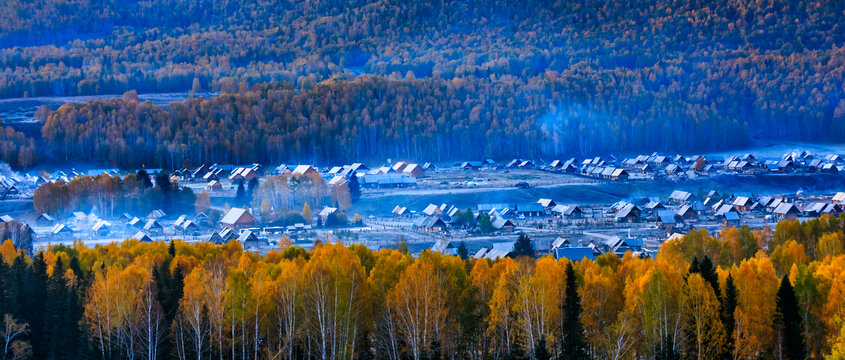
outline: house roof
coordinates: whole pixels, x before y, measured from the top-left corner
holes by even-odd
[[[516,209],[517,212],[540,212],[544,211],[544,207],[537,203],[523,203],[521,204],[517,204]]]
[[[798,213],[800,212],[796,206],[794,204],[790,203],[780,203],[774,211],[775,214],[779,214],[784,215],[792,213]]]
[[[441,214],[442,210],[438,206],[433,204],[429,204],[422,212],[424,214],[430,216],[432,216],[436,214]]]
[[[495,229],[499,230],[506,226],[510,226],[513,227],[514,225],[511,221],[503,217],[499,216],[492,221],[492,225]]]
[[[217,244],[221,244],[225,241],[222,237],[218,232],[214,231],[210,236],[208,240],[208,242],[211,242]]]
[[[414,163],[408,165],[401,171],[404,173],[408,174],[412,173],[416,170],[423,171],[423,170],[418,164]]]
[[[555,202],[551,199],[540,199],[536,202],[539,204],[544,207],[554,206],[555,204]]]
[[[63,224],[55,224],[51,229],[51,233],[55,235],[55,234],[64,233],[71,233],[74,231],[70,228]]]
[[[728,221],[736,221],[740,220],[740,217],[738,213],[734,212],[729,212],[725,214],[725,219]]]
[[[251,214],[245,209],[241,208],[231,208],[221,220],[220,222],[224,224],[232,225],[240,221],[243,217],[247,216],[252,218]]]
[[[198,226],[191,220],[187,220],[183,222],[180,227],[184,230],[186,230],[191,227],[197,228]]]
[[[153,219],[151,219],[147,221],[143,228],[148,231],[154,228],[162,228],[162,225],[155,220]]]
[[[440,217],[436,216],[428,216],[426,217],[422,217],[415,220],[413,224],[415,227],[424,228],[445,227],[446,225]]]
[[[141,242],[152,242],[152,240],[147,234],[142,231],[138,231],[132,238],[132,239],[137,240]]]
[[[692,206],[688,205],[684,205],[678,209],[677,214],[681,216],[684,216],[690,213],[693,215],[697,215]]]
[[[595,260],[596,257],[593,248],[587,247],[558,247],[560,248],[555,248],[554,252],[555,258],[560,259],[564,258],[573,261],[579,261],[584,259]]]
[[[258,239],[254,232],[248,230],[243,232],[242,232],[238,238],[237,237],[238,242],[243,243],[249,242],[252,241],[257,241]]]
[[[451,254],[449,253],[455,252],[455,247],[452,245],[451,240],[445,239],[440,239],[435,242],[435,244],[429,249],[434,252],[438,252],[446,254]]]
[[[329,207],[327,206],[323,208],[318,215],[322,217],[326,217],[331,215],[335,213],[338,209],[334,207]]]
[[[558,236],[552,244],[553,249],[567,245],[571,245],[572,242],[567,238],[565,238],[561,236]]]
[[[717,216],[724,216],[728,213],[735,213],[737,212],[735,207],[733,206],[735,205],[728,204],[724,204],[719,207],[715,214]]]
[[[670,200],[686,201],[692,198],[694,196],[690,193],[685,191],[678,190],[674,190],[670,195]]]
[[[102,229],[106,229],[110,228],[111,224],[108,222],[104,220],[99,220],[92,228],[92,230],[97,231],[101,230]]]
[[[625,206],[620,209],[616,216],[618,218],[623,218],[627,217],[631,215],[635,215],[635,210],[639,210],[635,205],[631,204],[626,204]]]
[[[750,206],[752,202],[751,201],[748,197],[740,196],[739,196],[733,201],[733,205],[740,206]]]
[[[316,172],[315,168],[309,165],[298,165],[292,172],[293,175],[303,175],[309,172]]]
[[[53,217],[48,214],[44,213],[43,213],[39,215],[36,220],[43,219],[51,222],[55,220]]]
[[[554,206],[552,209],[553,212],[558,213],[564,215],[570,215],[576,212],[582,212],[582,211],[578,206],[574,205],[559,205],[561,204]]]

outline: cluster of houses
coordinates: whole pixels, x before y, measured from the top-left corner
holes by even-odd
[[[737,173],[749,174],[768,173],[793,173],[797,172],[812,173],[825,173],[838,174],[841,167],[845,166],[845,160],[839,154],[829,154],[817,157],[806,151],[796,151],[783,154],[779,159],[758,160],[758,158],[751,154],[745,154],[741,156],[733,156],[726,159],[723,164],[724,170]]]
[[[579,244],[566,237],[557,237],[548,249],[544,250],[539,255],[544,255],[546,250],[557,259],[567,259],[573,261],[579,261],[584,259],[595,260],[599,255],[612,253],[621,258],[627,252],[631,252],[634,257],[653,257],[653,252],[644,248],[643,240],[636,238],[623,238],[612,236],[600,241],[596,241],[585,244]],[[493,242],[488,246],[482,247],[469,256],[478,259],[484,259],[495,260],[513,256],[513,251],[516,241]],[[457,242],[449,239],[439,239],[429,250],[451,255],[458,255],[458,249]]]
[[[638,238],[611,236],[599,242],[591,242],[585,245],[576,243],[569,238],[563,237],[559,237],[552,243],[550,251],[553,256],[557,259],[567,259],[573,261],[578,261],[585,259],[595,260],[599,255],[612,253],[621,258],[628,252],[631,252],[633,256],[644,258],[654,256],[653,252],[645,249],[643,240]]]
[[[845,193],[841,192],[829,198],[821,197],[798,198],[794,196],[739,196],[731,195],[723,197],[715,190],[708,193],[702,201],[696,195],[685,191],[677,190],[672,192],[665,203],[656,198],[644,198],[631,201],[621,201],[613,205],[610,210],[618,222],[653,222],[662,228],[672,229],[682,228],[703,220],[718,220],[725,226],[739,226],[744,216],[752,215],[775,221],[817,217],[826,214],[838,216],[842,213],[845,200]]]
[[[489,217],[494,231],[502,233],[514,232],[515,226],[513,220],[518,219],[525,219],[551,217],[570,220],[582,219],[584,214],[580,206],[559,204],[550,199],[540,199],[536,202],[520,203],[514,205],[505,203],[487,203],[477,204],[475,209],[461,209],[455,206],[446,204],[430,204],[420,211],[414,211],[402,206],[395,206],[390,215],[395,219],[407,219],[412,220],[412,228],[420,232],[444,232],[456,227],[466,228],[465,217],[457,216],[470,210],[473,221],[471,227],[478,226],[480,218],[484,213]]]
[[[688,156],[676,155],[672,156],[656,153],[621,159],[602,159],[601,157],[589,158],[580,161],[575,158],[563,161],[555,160],[542,168],[550,171],[579,174],[583,176],[614,180],[627,180],[631,174],[683,177],[717,173],[721,172],[747,174],[784,173],[837,173],[845,164],[845,158],[837,154],[828,154],[818,157],[806,151],[793,151],[782,155],[776,159],[760,160],[752,154],[746,154],[728,157],[722,161],[712,161],[701,155]]]
[[[588,177],[619,181],[628,180],[632,174],[645,175],[679,175],[686,172],[706,173],[714,168],[703,156],[694,156],[686,157],[679,155],[672,157],[655,153],[650,155],[640,155],[635,157],[618,160],[612,157],[608,159],[600,157],[587,158],[583,160],[572,158],[565,160],[553,160],[545,169],[553,172],[570,173]]]
[[[428,233],[434,233],[445,232],[452,228],[462,227],[466,228],[467,226],[474,227],[478,222],[482,213],[489,215],[493,230],[497,232],[509,233],[514,231],[515,226],[510,217],[502,214],[502,209],[494,206],[488,211],[483,210],[461,209],[452,205],[442,204],[438,205],[434,204],[430,204],[418,212],[409,210],[407,207],[397,206],[393,209],[391,215],[396,219],[405,219],[412,220],[412,229],[419,232]],[[464,213],[470,210],[473,221],[471,224],[463,223],[464,219],[460,213]],[[507,213],[507,209],[503,212]]]

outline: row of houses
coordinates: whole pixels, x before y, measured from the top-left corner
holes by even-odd
[[[501,214],[501,209],[493,209],[489,211],[473,211],[470,209],[462,210],[457,207],[444,204],[438,205],[434,204],[430,204],[419,212],[411,211],[406,207],[396,205],[390,214],[395,218],[400,219],[408,219],[412,220],[411,227],[416,231],[428,233],[435,233],[444,232],[456,227],[474,227],[479,222],[481,214],[487,214],[490,218],[491,224],[494,231],[505,233],[514,232],[515,226],[511,219]],[[463,223],[464,218],[458,215],[461,212],[471,211],[473,222],[472,224]]]
[[[843,160],[841,156],[837,154],[830,154],[820,157],[816,157],[806,151],[796,151],[784,154],[778,159],[760,160],[752,154],[746,154],[739,156],[733,156],[726,158],[723,164],[724,170],[731,172],[747,174],[770,173],[815,172],[837,174],[843,165]]]
[[[547,251],[557,259],[567,259],[571,261],[580,261],[584,259],[595,260],[599,255],[611,253],[615,254],[620,258],[629,252],[638,257],[648,257],[653,254],[643,248],[643,240],[636,238],[622,238],[613,236],[601,242],[593,242],[586,244],[579,244],[566,237],[557,237]],[[489,246],[481,247],[470,256],[477,259],[483,259],[496,260],[513,256],[515,241],[492,242]],[[454,256],[458,255],[458,247],[455,240],[441,239],[434,243],[430,249],[431,251]],[[537,255],[543,255],[543,253],[538,253]]]

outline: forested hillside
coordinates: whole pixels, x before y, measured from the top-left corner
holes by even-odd
[[[845,135],[845,23],[845,3],[840,1],[782,0],[689,1],[649,0],[627,1],[431,1],[239,1],[202,0],[184,1],[47,0],[35,2],[6,0],[0,7],[0,95],[7,97],[213,89],[233,92],[232,84],[283,81],[307,92],[323,79],[345,79],[363,73],[385,76],[415,97],[436,97],[436,102],[481,105],[474,113],[483,120],[475,133],[497,132],[493,118],[521,125],[528,145],[519,150],[523,155],[644,150],[696,151],[744,146],[752,138],[836,142]],[[370,106],[393,109],[407,106],[368,88],[334,84],[329,85]],[[411,156],[429,145],[410,146],[414,138],[426,138],[425,133],[407,132],[390,119],[382,119]],[[323,121],[341,122],[344,115],[361,125],[361,114],[338,112],[315,117],[300,132],[317,137],[308,127],[323,127]],[[433,157],[473,156],[489,148],[489,144],[470,143],[467,153],[435,147]],[[472,115],[472,107],[446,118],[442,126],[463,128]],[[453,81],[489,94],[456,95],[429,91],[455,86]],[[400,113],[411,121],[428,122],[425,106]],[[316,144],[317,158],[331,155],[334,144]],[[380,148],[374,152],[358,150],[356,155],[378,155],[395,150]],[[495,102],[511,96],[506,102],[507,113],[497,110]]]
[[[351,81],[327,81],[297,91],[289,85],[269,84],[209,99],[190,99],[182,103],[173,103],[166,110],[149,103],[140,103],[130,94],[120,99],[65,105],[49,116],[42,129],[43,139],[59,159],[72,159],[130,167],[143,164],[171,168],[209,163],[258,163],[274,164],[290,161],[325,163],[373,158],[409,158],[430,161],[490,157],[502,158],[520,156],[535,158],[545,155],[601,151],[624,151],[647,148],[656,142],[679,148],[727,147],[739,142],[734,137],[746,133],[744,126],[694,111],[671,99],[651,99],[639,107],[616,108],[611,94],[599,88],[582,88],[566,78],[546,76],[535,84],[521,86],[513,81],[490,81],[477,78],[451,79],[390,80],[374,76],[363,76]],[[544,93],[553,98],[588,99],[593,105],[583,111],[607,112],[607,118],[583,116],[555,120],[537,116],[554,107]],[[638,127],[637,116],[657,117],[677,115],[671,126],[663,127],[650,123]],[[677,136],[678,128],[688,129],[691,136]],[[706,127],[697,126],[701,121],[711,125]],[[632,119],[619,123],[615,118]]]
[[[5,358],[64,359],[209,359],[467,359],[805,359],[841,359],[845,354],[845,255],[843,251],[843,218],[826,217],[806,222],[789,221],[778,223],[776,230],[724,229],[717,239],[701,229],[664,244],[655,260],[606,254],[593,261],[556,261],[552,257],[485,260],[466,259],[425,251],[415,258],[400,250],[384,249],[375,252],[362,245],[318,244],[310,251],[287,244],[265,255],[242,251],[237,241],[226,245],[126,241],[122,244],[53,246],[30,257],[7,242],[0,247],[0,313],[5,314],[1,340],[8,348]]]

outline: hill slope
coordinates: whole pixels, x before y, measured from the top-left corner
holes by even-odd
[[[287,81],[304,90],[325,79],[347,79],[354,74],[369,73],[416,86],[414,78],[434,82],[460,81],[475,88],[507,87],[516,95],[514,106],[525,106],[525,112],[510,121],[530,120],[528,130],[543,134],[524,153],[549,154],[641,150],[699,151],[743,146],[752,138],[830,142],[845,137],[845,49],[845,3],[836,1],[785,0],[679,1],[658,0],[508,1],[420,1],[414,0],[346,1],[206,0],[188,1],[47,0],[36,2],[10,1],[0,6],[0,79],[0,97],[167,91],[210,88],[232,92],[246,91],[238,82]],[[495,116],[484,94],[479,96],[479,117]],[[529,94],[530,104],[521,103],[520,94]]]

